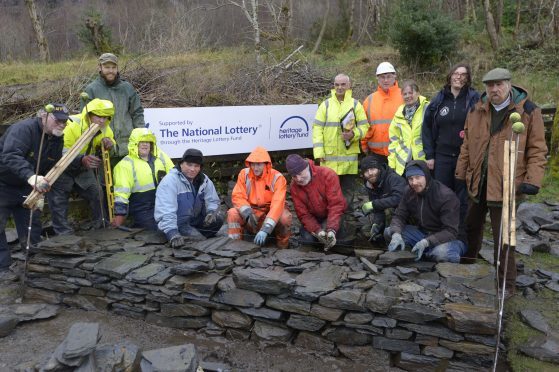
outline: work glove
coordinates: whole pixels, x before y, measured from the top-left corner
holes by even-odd
[[[44,176],[37,175],[33,175],[27,180],[28,184],[40,193],[44,193],[50,190],[50,185],[48,181],[46,180]]]
[[[216,222],[217,218],[218,215],[216,209],[215,211],[211,211],[207,213],[203,222],[204,227],[205,226],[209,226]]]
[[[246,220],[246,223],[250,230],[252,231],[256,231],[258,228],[258,221],[256,217],[253,212],[252,213],[251,211]]]
[[[390,244],[388,245],[388,249],[391,253],[392,252],[396,251],[399,247],[402,250],[406,249],[405,248],[405,243],[400,233],[394,233],[392,236]]]
[[[375,241],[380,237],[381,233],[381,226],[378,224],[373,224],[370,231],[370,235],[369,242],[374,241]]]
[[[98,168],[101,163],[101,160],[97,157],[93,155],[86,155],[82,157],[81,162],[83,166],[84,167],[88,169],[94,169]]]
[[[113,143],[111,139],[107,137],[103,137],[105,138],[102,138],[101,143],[103,145],[104,149],[109,150],[113,147]]]
[[[42,212],[44,208],[45,200],[44,196],[42,195],[37,201],[34,209],[38,210]]]
[[[335,246],[336,242],[336,235],[335,231],[331,230],[330,229],[327,233],[326,238],[327,243],[325,244],[324,249],[326,251]]]
[[[366,215],[372,212],[373,210],[373,205],[372,201],[371,201],[364,203],[362,206],[362,212]]]
[[[126,217],[125,215],[115,215],[112,221],[111,220],[111,225],[114,227],[118,227],[124,224]]]
[[[429,248],[429,243],[426,239],[422,239],[414,245],[411,252],[414,253],[416,253],[417,257],[415,260],[415,261],[419,261],[423,255],[424,251],[428,246]]]
[[[320,230],[317,234],[317,238],[322,241],[325,241],[327,237],[327,232],[323,230]]]
[[[528,183],[521,183],[521,184],[519,187],[519,192],[523,194],[530,195],[536,195],[539,191],[539,187]]]
[[[170,241],[170,244],[172,248],[177,248],[183,246],[185,243],[185,238],[179,234],[177,234],[173,236]]]
[[[268,235],[267,233],[263,231],[259,231],[255,237],[254,239],[254,243],[260,246],[263,246],[265,243],[266,239]]]

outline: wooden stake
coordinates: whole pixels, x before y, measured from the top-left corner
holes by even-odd
[[[84,147],[91,141],[100,129],[100,125],[92,123],[86,131],[80,136],[76,142],[61,158],[45,176],[51,186],[55,182],[64,171],[79,154]],[[33,190],[24,201],[23,205],[27,208],[34,210],[37,202],[40,198],[42,194],[34,190]]]

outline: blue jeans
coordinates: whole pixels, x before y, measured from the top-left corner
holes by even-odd
[[[465,255],[466,251],[466,246],[461,240],[452,240],[452,241],[441,244],[434,247],[428,247],[424,252],[424,257],[431,261],[444,262],[459,263],[461,256]],[[412,247],[418,242],[429,235],[418,228],[418,227],[411,225],[406,225],[402,233],[402,237],[406,245]],[[390,242],[392,234],[390,227],[388,227],[384,232],[386,242]]]
[[[11,255],[5,233],[5,228],[9,217],[13,216],[20,243],[24,247],[26,244],[27,235],[29,220],[29,216],[30,210],[21,205],[25,199],[26,195],[30,192],[30,188],[24,186],[16,187],[14,186],[0,185],[0,271],[7,270],[11,264]],[[31,243],[35,244],[41,241],[41,231],[40,210],[33,213],[31,233]]]

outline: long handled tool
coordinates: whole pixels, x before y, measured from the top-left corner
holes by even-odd
[[[37,208],[31,208],[30,210],[26,243],[24,263],[24,266],[21,277],[21,283],[20,287],[21,299],[24,295],[26,274],[28,265],[29,250],[30,250],[33,215],[36,209]],[[43,146],[44,142],[45,132],[45,126],[48,121],[50,114],[51,116],[54,109],[54,107],[52,104],[45,105],[46,117],[45,121],[42,126],[42,130],[40,142],[39,147],[39,151],[37,157],[37,161],[35,171],[35,176],[36,176],[34,180],[33,191],[36,192],[37,182],[39,172]],[[47,177],[46,178],[52,185],[52,181]]]
[[[518,113],[513,113],[510,118],[513,123],[512,127],[511,140],[506,140],[504,145],[503,170],[503,204],[501,226],[502,235],[498,250],[496,263],[497,279],[498,313],[497,324],[497,335],[493,371],[496,371],[497,366],[503,315],[506,292],[506,280],[509,254],[514,254],[516,243],[516,207],[515,192],[516,164],[518,152],[519,138],[520,134],[524,132],[524,124],[520,121],[521,117]],[[505,254],[502,283],[502,288],[499,288],[499,272],[501,251],[505,249]]]

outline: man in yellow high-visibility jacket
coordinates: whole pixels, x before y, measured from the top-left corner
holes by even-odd
[[[334,88],[331,92],[331,96],[321,103],[316,114],[313,126],[313,152],[315,160],[319,161],[320,165],[333,169],[339,177],[341,187],[349,209],[352,203],[355,186],[356,175],[358,174],[358,155],[360,151],[360,140],[368,130],[367,118],[361,103],[352,97],[351,82],[349,76],[340,73],[334,80]]]

